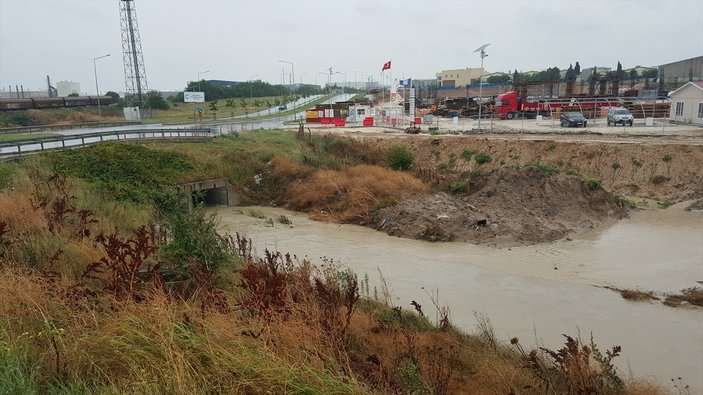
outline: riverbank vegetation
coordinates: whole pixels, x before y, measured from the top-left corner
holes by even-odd
[[[384,154],[374,145],[332,136],[314,136],[302,141],[285,132],[255,132],[238,137],[220,136],[209,143],[151,144],[102,143],[88,148],[42,155],[0,166],[0,393],[307,393],[541,394],[545,393],[658,394],[666,392],[651,383],[627,380],[611,363],[622,354],[619,347],[600,348],[593,340],[567,336],[562,349],[530,348],[517,338],[502,343],[484,317],[472,334],[454,328],[449,311],[444,306],[396,305],[383,279],[378,288],[328,259],[317,262],[276,251],[254,251],[247,238],[217,233],[217,219],[198,208],[189,213],[169,186],[199,179],[226,177],[246,201],[261,204],[288,204],[325,209],[321,216],[359,221],[408,193],[427,192],[431,186],[410,172],[395,171],[383,165]]]

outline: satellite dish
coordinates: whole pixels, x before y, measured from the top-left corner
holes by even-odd
[[[485,44],[480,47],[473,52],[480,52],[484,51],[486,47],[490,45],[490,43],[486,43],[488,44]]]

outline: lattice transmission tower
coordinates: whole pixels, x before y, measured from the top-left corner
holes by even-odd
[[[148,110],[146,96],[148,88],[144,63],[141,43],[134,0],[119,0],[120,8],[122,47],[125,81],[127,94],[132,96],[135,106]]]

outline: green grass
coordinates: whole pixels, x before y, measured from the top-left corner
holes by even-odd
[[[0,134],[0,142],[7,142],[27,140],[35,139],[52,137],[59,136],[58,134],[50,133],[22,133],[18,134]]]
[[[334,95],[328,95],[298,107],[293,108],[283,111],[272,110],[270,114],[232,119],[231,116],[239,116],[268,109],[265,103],[257,107],[251,106],[245,109],[240,106],[240,98],[235,99],[237,106],[232,110],[224,106],[226,99],[219,99],[218,104],[217,119],[214,119],[212,114],[209,109],[209,102],[203,103],[199,103],[195,107],[190,103],[177,103],[177,106],[172,106],[170,110],[155,111],[152,119],[145,122],[152,123],[171,123],[194,122],[194,114],[198,106],[204,110],[203,120],[199,122],[205,124],[226,121],[251,121],[268,119],[291,115],[301,111],[301,109],[309,108],[325,102]],[[258,98],[263,101],[267,99],[272,100],[273,98]],[[251,99],[246,99],[247,103],[251,102]]]

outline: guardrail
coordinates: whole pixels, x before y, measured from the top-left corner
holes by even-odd
[[[57,136],[6,142],[0,142],[0,158],[8,158],[37,153],[45,151],[78,148],[99,142],[106,141],[147,140],[206,140],[213,137],[209,129],[156,129],[144,130],[139,129],[135,130],[112,131],[89,133],[77,135]]]
[[[24,126],[0,128],[0,134],[16,134],[47,131],[95,127],[97,128],[104,127],[125,126],[140,125],[141,121],[118,121],[116,122],[95,122],[74,124],[54,125],[32,126]]]

